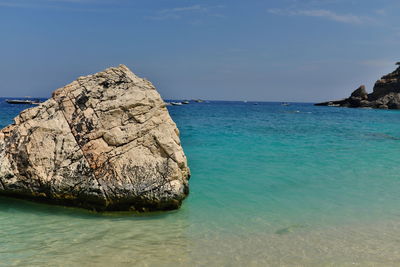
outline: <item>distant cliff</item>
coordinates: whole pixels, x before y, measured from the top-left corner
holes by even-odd
[[[400,66],[396,70],[391,73],[384,76],[375,83],[373,90],[373,92],[369,94],[367,93],[364,85],[361,86],[352,93],[350,97],[342,100],[324,102],[315,104],[315,105],[320,106],[331,106],[350,107],[354,108],[363,107],[375,108],[384,109],[400,109]],[[396,63],[396,65],[400,65],[400,62]]]

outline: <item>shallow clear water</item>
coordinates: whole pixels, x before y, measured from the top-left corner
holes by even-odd
[[[52,206],[5,198],[0,198],[0,265],[59,266],[92,265],[107,266],[125,265],[176,266],[200,265],[205,266],[358,266],[400,266],[400,156],[400,111],[315,107],[310,104],[293,104],[284,107],[277,103],[212,102],[169,107],[170,113],[180,129],[182,142],[192,171],[190,196],[179,211],[138,215],[122,213],[115,214],[97,214],[78,209]],[[24,107],[0,103],[0,126],[5,126]]]

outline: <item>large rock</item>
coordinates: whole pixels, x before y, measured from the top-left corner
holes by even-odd
[[[375,83],[372,93],[368,94],[365,89],[365,86],[361,86],[352,93],[350,97],[342,100],[332,101],[320,103],[314,105],[327,106],[356,107],[365,107],[387,109],[400,109],[400,66],[396,70],[391,73],[384,76]],[[399,61],[396,65],[400,65]]]
[[[66,205],[71,205],[98,210],[135,210],[139,211],[177,209],[188,193],[189,168],[180,142],[178,129],[170,117],[163,101],[153,85],[147,80],[137,77],[124,65],[95,74],[80,78],[68,85],[55,91],[52,98],[38,106],[24,111],[15,118],[15,123],[0,131],[0,194],[41,200]]]
[[[368,92],[367,94],[366,89],[364,85],[361,85],[359,88],[354,91],[351,95],[351,97],[356,98],[358,98],[362,100],[367,100],[368,98]]]

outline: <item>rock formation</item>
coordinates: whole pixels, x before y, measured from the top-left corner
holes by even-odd
[[[332,101],[315,104],[315,105],[326,106],[356,107],[364,107],[386,109],[400,109],[400,67],[398,67],[395,71],[391,73],[384,76],[375,83],[372,93],[368,94],[365,89],[365,86],[361,86],[352,93],[350,97],[342,100]],[[395,64],[400,65],[400,62]]]
[[[137,77],[124,65],[95,74],[80,78],[68,85],[55,91],[50,99],[39,106],[22,111],[15,119],[15,123],[0,131],[0,194],[39,200],[57,204],[77,206],[100,211],[107,210],[130,210],[143,211],[177,209],[188,193],[189,169],[180,142],[178,129],[170,117],[163,101],[153,85],[147,80]]]

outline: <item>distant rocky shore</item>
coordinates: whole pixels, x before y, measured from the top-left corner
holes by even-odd
[[[314,105],[321,106],[335,106],[340,107],[363,108],[393,109],[400,109],[400,66],[396,70],[391,73],[384,76],[375,83],[372,93],[368,94],[364,85],[361,86],[354,91],[349,98],[339,100],[320,103]],[[400,65],[400,62],[396,63],[396,65]]]
[[[179,137],[179,131],[170,116],[164,102],[155,88],[150,82],[135,75],[126,66],[122,65],[95,74],[80,78],[68,85],[55,91],[50,99],[36,107],[25,110],[14,119],[15,123],[0,131],[0,194],[15,197],[34,199],[57,204],[77,206],[99,211],[110,210],[124,210],[145,211],[177,209],[189,192],[188,181],[190,173]]]

